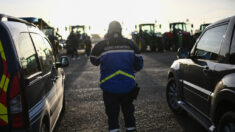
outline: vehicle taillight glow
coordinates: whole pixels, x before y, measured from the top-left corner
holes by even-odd
[[[10,110],[11,114],[19,113],[22,112],[22,101],[20,93],[19,95],[18,95],[12,99],[10,101]]]
[[[19,82],[18,76],[17,75],[13,77],[12,82],[12,83],[10,91],[10,100],[9,105],[10,103],[10,109],[11,119],[12,123],[11,123],[13,128],[20,128],[24,126],[24,119],[22,99],[22,95],[20,91]]]

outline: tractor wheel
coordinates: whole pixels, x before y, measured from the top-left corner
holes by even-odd
[[[158,52],[162,52],[164,50],[163,43],[159,40],[157,44]]]
[[[150,45],[150,50],[153,52],[157,51],[156,50],[156,43],[154,43]]]
[[[170,50],[171,43],[169,39],[168,38],[165,42],[165,50],[169,50],[168,51]]]

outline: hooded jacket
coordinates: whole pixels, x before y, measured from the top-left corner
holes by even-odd
[[[100,86],[102,90],[108,92],[118,94],[127,93],[131,91],[136,85],[134,72],[136,72],[142,69],[143,67],[143,59],[141,55],[140,51],[135,43],[132,41],[122,37],[121,35],[116,33],[117,34],[110,35],[107,39],[100,42],[96,44],[92,51],[90,58],[91,63],[96,66],[100,66],[100,74],[101,72],[100,81]]]

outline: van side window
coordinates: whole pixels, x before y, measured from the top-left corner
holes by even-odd
[[[234,30],[233,37],[231,45],[230,54],[230,62],[231,64],[235,64],[235,28]]]
[[[19,42],[20,56],[20,60],[22,67],[24,71],[24,74],[26,78],[35,73],[36,73],[40,71],[40,67],[38,62],[35,50],[33,44],[29,35],[29,33],[21,33],[19,37]]]
[[[200,59],[213,60],[217,60],[218,55],[220,50],[221,45],[224,38],[224,34],[225,34],[227,28],[227,24],[225,25],[223,25],[212,28],[207,30],[203,35],[199,41],[196,48],[195,56]]]
[[[32,38],[36,48],[37,54],[38,52],[39,61],[40,61],[43,72],[46,73],[50,72],[54,65],[53,56],[51,56],[49,52],[51,51],[48,50],[48,46],[46,46],[46,45],[43,38],[40,36],[42,35],[31,33]]]
[[[44,38],[44,42],[47,50],[46,51],[46,56],[51,59],[52,62],[55,66],[55,60],[52,48],[50,43],[48,39]]]

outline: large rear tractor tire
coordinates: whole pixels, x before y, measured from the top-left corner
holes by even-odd
[[[156,52],[156,44],[151,44],[150,47],[150,49],[152,52]]]
[[[164,48],[163,43],[159,40],[157,44],[158,53],[159,52],[163,52]]]

